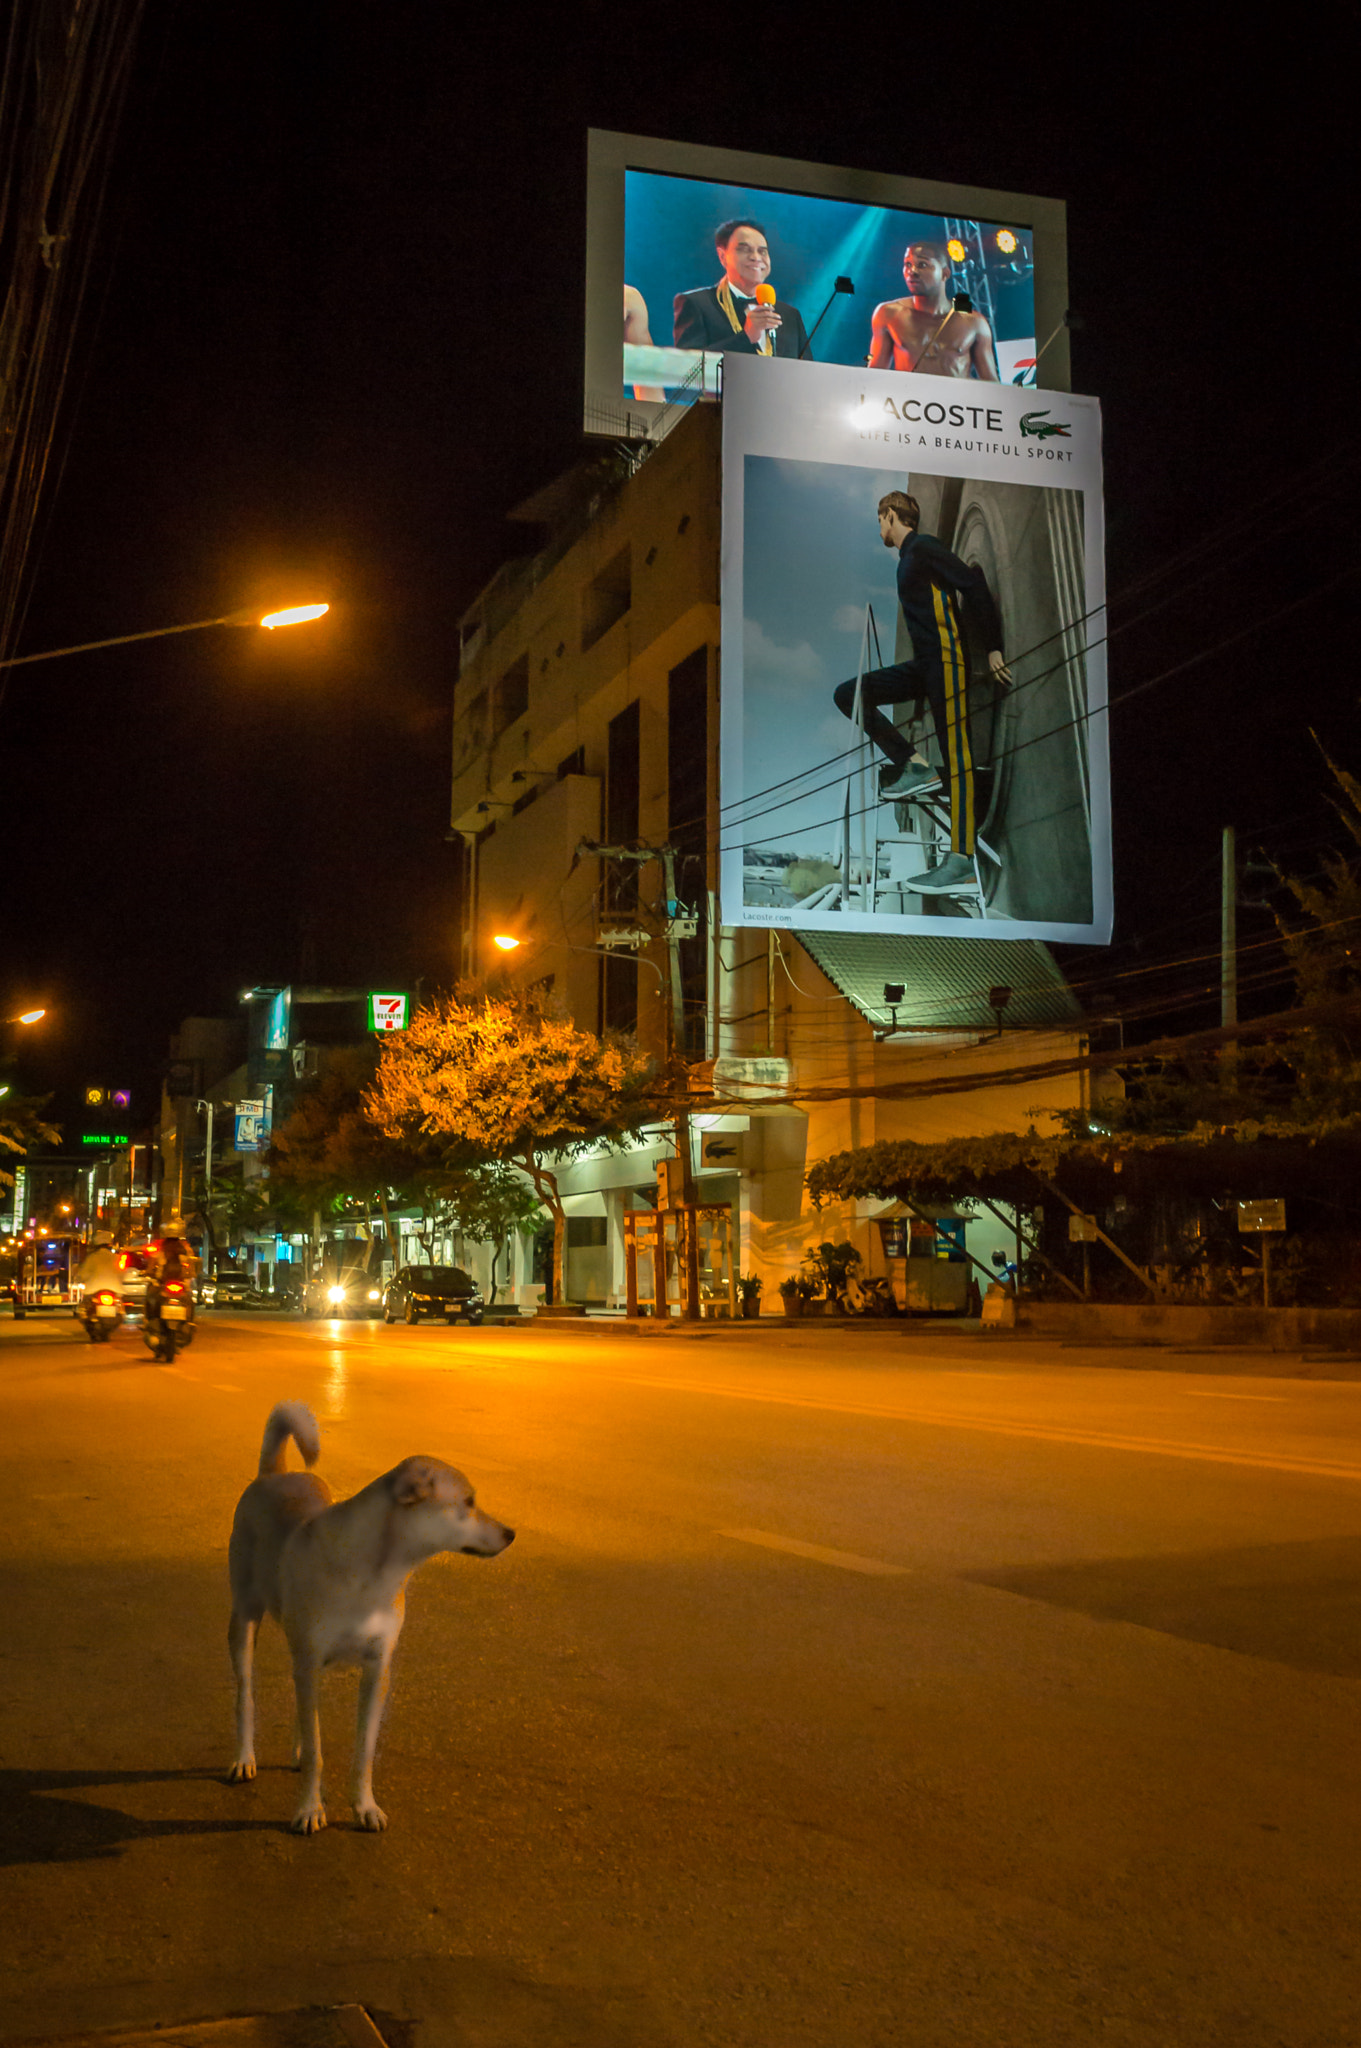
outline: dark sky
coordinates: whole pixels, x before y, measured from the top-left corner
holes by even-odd
[[[1117,947],[1070,962],[1072,972],[1122,975],[1217,944],[1220,826],[1312,869],[1332,831],[1322,762],[1308,729],[1356,768],[1356,380],[1348,54],[1313,31],[1304,50],[1229,43],[1226,17],[1188,30],[1149,10],[1094,28],[1096,10],[957,8],[916,31],[911,10],[833,11],[825,32],[796,30],[788,10],[501,10],[204,0],[172,10],[151,0],[80,357],[85,369],[20,650],[51,647],[317,591],[335,601],[327,623],[290,636],[216,630],[16,672],[0,721],[5,781],[3,1014],[33,999],[52,1007],[23,1075],[34,1088],[132,1080],[146,1098],[179,1018],[225,1009],[252,980],[448,981],[454,971],[454,851],[446,845],[448,728],[457,617],[508,549],[503,512],[579,453],[585,133],[590,125],[1067,198],[1076,385],[1105,406],[1113,697],[1235,634],[1244,637],[1113,713]],[[1204,961],[1182,974],[1187,990],[1214,980]]]

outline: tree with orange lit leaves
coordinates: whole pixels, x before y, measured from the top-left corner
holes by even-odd
[[[537,991],[487,991],[465,984],[454,993],[416,1012],[407,1031],[384,1042],[377,1076],[363,1098],[364,1114],[388,1136],[439,1136],[450,1142],[451,1154],[470,1165],[498,1161],[518,1167],[554,1220],[553,1299],[564,1300],[566,1217],[554,1167],[599,1145],[616,1145],[658,1112],[647,1091],[653,1065],[629,1040],[580,1030]]]

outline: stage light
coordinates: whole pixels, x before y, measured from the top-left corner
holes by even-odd
[[[952,238],[946,243],[947,253],[952,263],[959,264],[967,261],[967,251],[964,243],[957,238]]]
[[[1001,229],[996,236],[996,244],[999,250],[1008,255],[1014,253],[1018,246],[1017,236],[1008,229]]]

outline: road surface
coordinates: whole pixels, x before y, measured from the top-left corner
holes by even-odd
[[[0,2034],[9,2039],[352,2001],[369,2006],[395,2048],[880,2048],[1338,2044],[1361,2041],[1358,1731],[1361,1594],[1361,1381],[1290,1377],[1271,1363],[1074,1352],[891,1325],[645,1339],[615,1330],[389,1328],[210,1313],[174,1368],[155,1367],[133,1332],[97,1349],[66,1319],[0,1323],[4,1626],[0,1642]],[[315,1840],[290,1835],[289,1688],[281,1638],[262,1632],[258,1780],[233,1788],[224,1551],[236,1496],[255,1471],[265,1414],[282,1397],[308,1400],[323,1426],[322,1474],[344,1495],[417,1450],[451,1459],[519,1538],[499,1560],[437,1559],[415,1575],[375,1781],[390,1831],[359,1834],[344,1803],[356,1679],[331,1673],[323,1719],[331,1826]]]

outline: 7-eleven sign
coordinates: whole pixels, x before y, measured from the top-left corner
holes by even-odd
[[[371,992],[369,998],[369,1031],[377,1033],[390,1033],[407,1029],[409,1024],[409,996],[405,993],[379,993]]]

